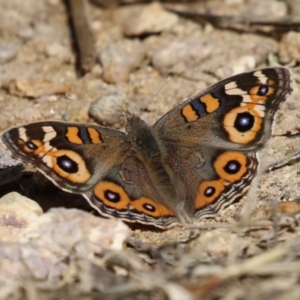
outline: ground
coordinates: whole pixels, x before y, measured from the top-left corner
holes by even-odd
[[[104,220],[95,214],[83,198],[68,194],[55,189],[41,176],[11,160],[10,154],[2,145],[0,151],[0,193],[3,197],[0,202],[0,299],[154,299],[299,299],[300,264],[299,259],[299,208],[300,190],[299,163],[292,163],[267,173],[268,165],[299,150],[299,137],[281,136],[289,132],[298,133],[300,124],[299,69],[300,37],[297,15],[299,8],[296,1],[248,0],[162,2],[100,1],[85,4],[94,43],[93,51],[83,50],[71,25],[71,7],[61,0],[32,1],[0,0],[0,90],[1,132],[10,127],[34,121],[57,120],[91,123],[99,122],[103,125],[124,130],[126,112],[133,112],[150,124],[183,100],[208,86],[234,74],[268,66],[282,65],[288,67],[293,75],[293,91],[278,111],[270,141],[260,152],[259,174],[251,186],[248,195],[210,220],[205,220],[188,228],[176,227],[165,231],[136,225],[128,226],[117,220]],[[84,51],[91,53],[95,60],[82,65]],[[36,201],[9,192],[14,191]]]

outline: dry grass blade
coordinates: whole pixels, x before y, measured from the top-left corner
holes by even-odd
[[[283,167],[287,165],[291,165],[296,163],[300,161],[300,150],[291,153],[284,158],[277,161],[273,163],[268,166],[268,171],[272,171]]]

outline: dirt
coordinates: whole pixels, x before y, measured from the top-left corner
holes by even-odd
[[[267,17],[284,23],[284,17],[292,17],[297,8],[293,1],[226,0],[173,3],[136,3],[132,1],[117,1],[113,6],[87,2],[90,26],[95,40],[94,54],[96,59],[89,72],[83,74],[78,65],[79,54],[74,32],[70,24],[70,9],[63,1],[55,0],[36,1],[0,0],[0,91],[1,131],[10,127],[34,121],[56,120],[92,123],[96,120],[104,125],[124,130],[126,112],[134,112],[150,124],[154,124],[157,119],[183,100],[208,86],[234,74],[268,66],[283,65],[289,68],[293,76],[293,92],[278,110],[272,138],[260,152],[260,171],[247,196],[222,212],[215,218],[187,228],[177,227],[165,231],[134,225],[111,234],[109,241],[101,245],[101,234],[94,239],[93,229],[105,226],[120,227],[99,222],[99,216],[90,216],[92,210],[83,198],[61,192],[43,183],[39,176],[33,183],[30,170],[21,173],[20,168],[5,172],[0,189],[0,196],[16,191],[37,201],[45,212],[42,216],[35,217],[29,222],[43,225],[27,225],[23,228],[0,230],[0,299],[135,299],[284,299],[299,299],[300,262],[298,261],[300,224],[298,218],[300,191],[300,163],[290,164],[270,172],[264,172],[270,164],[299,149],[299,137],[293,138],[281,134],[299,132],[300,116],[299,82],[300,78],[300,33],[296,25],[249,25],[251,19],[265,21]],[[246,21],[218,22],[205,18],[201,21],[181,16],[167,9],[201,13],[207,16],[233,16]],[[281,211],[281,203],[294,203],[292,214],[275,214]],[[54,207],[81,208],[88,212],[57,210],[46,211]],[[2,217],[0,227],[13,226]],[[77,226],[82,230],[76,238]],[[13,217],[19,218],[15,207]],[[81,221],[72,223],[69,218]]]

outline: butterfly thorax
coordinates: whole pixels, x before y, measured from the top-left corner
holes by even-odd
[[[127,140],[131,145],[131,149],[136,157],[137,158],[146,165],[152,166],[156,166],[163,165],[162,155],[164,151],[163,146],[159,141],[157,137],[157,133],[149,126],[142,120],[138,117],[133,115],[134,116],[128,117],[128,123],[126,129],[128,133]]]

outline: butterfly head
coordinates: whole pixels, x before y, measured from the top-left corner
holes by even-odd
[[[134,114],[128,113],[126,116],[126,124],[125,128],[127,133],[129,134],[133,132],[135,128],[142,127],[148,127],[147,123],[144,121],[138,116]]]

